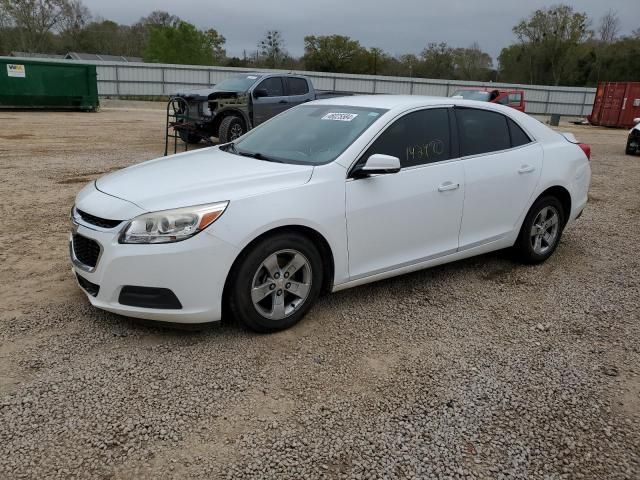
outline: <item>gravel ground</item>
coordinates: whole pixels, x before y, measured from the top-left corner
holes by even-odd
[[[343,478],[640,479],[640,273],[637,247],[640,236],[640,159],[623,155],[626,132],[588,127],[565,127],[593,146],[593,181],[590,204],[583,217],[566,233],[556,254],[544,266],[516,266],[505,252],[493,254],[325,296],[302,323],[286,332],[266,336],[249,333],[230,322],[193,333],[150,326],[91,308],[71,277],[67,257],[68,212],[78,188],[104,172],[161,155],[163,118],[161,110],[104,109],[98,114],[0,112],[0,199],[5,226],[0,233],[0,478]]]

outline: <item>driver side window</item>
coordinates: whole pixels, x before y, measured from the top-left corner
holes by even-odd
[[[380,135],[366,152],[359,163],[363,162],[373,154],[382,154],[389,155],[399,158],[402,168],[426,164],[450,159],[450,133],[448,112],[446,108],[434,108],[408,113],[394,122]]]
[[[267,97],[277,97],[284,96],[284,91],[282,79],[281,77],[271,77],[264,80],[258,85],[257,89],[264,89],[267,93]]]

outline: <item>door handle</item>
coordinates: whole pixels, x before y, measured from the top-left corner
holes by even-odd
[[[282,100],[277,103],[282,104],[286,104],[289,102],[285,100]]]
[[[520,169],[518,171],[519,174],[524,174],[533,172],[535,169],[536,168],[530,165],[522,165]]]
[[[454,183],[447,181],[449,182],[445,182],[438,187],[438,191],[441,192],[449,191],[457,189],[460,187],[460,183]]]

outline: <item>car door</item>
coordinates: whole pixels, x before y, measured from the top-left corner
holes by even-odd
[[[524,112],[524,107],[522,99],[522,93],[518,92],[511,92],[508,97],[509,101],[508,105],[513,108],[519,111]]]
[[[288,101],[285,95],[283,79],[281,76],[273,76],[265,79],[255,86],[254,90],[262,89],[267,92],[267,96],[257,98],[253,97],[253,115],[254,127],[269,119],[288,108]]]
[[[462,250],[503,238],[519,227],[519,221],[530,202],[541,174],[543,157],[542,148],[513,120],[498,112],[472,108],[463,108],[455,107],[460,148],[461,164],[464,168],[465,182],[465,197],[459,243]]]
[[[346,209],[350,276],[352,280],[420,262],[456,251],[464,197],[464,175],[462,165],[453,159],[457,156],[451,142],[449,108],[434,108],[410,112],[397,119],[384,130],[359,159],[359,164],[375,153],[397,156],[401,162],[401,172],[355,179],[349,178],[346,185]]]
[[[288,106],[289,108],[309,101],[311,100],[308,82],[305,78],[297,77],[288,77],[285,79],[287,88],[285,93],[287,94]]]

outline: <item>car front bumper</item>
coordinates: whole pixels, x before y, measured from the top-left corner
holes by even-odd
[[[118,239],[121,228],[109,230],[96,229],[74,222],[74,231],[70,236],[70,255],[74,274],[80,277],[78,283],[94,306],[115,313],[131,317],[177,323],[203,323],[221,320],[223,288],[229,271],[238,253],[237,248],[221,240],[207,230],[181,242],[162,244],[119,244]],[[171,291],[179,301],[179,307],[151,308],[123,304],[121,294],[125,286],[138,287],[135,291]],[[98,243],[100,250],[94,269],[85,265],[74,254],[73,241],[74,235],[80,235]]]

